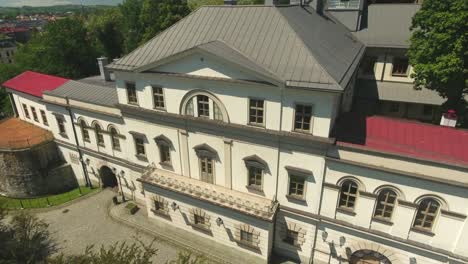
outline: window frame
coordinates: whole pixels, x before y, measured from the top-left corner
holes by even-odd
[[[125,86],[127,99],[127,103],[131,105],[139,105],[138,97],[137,93],[136,84],[135,82],[125,82]],[[130,98],[134,99],[133,98],[133,94],[131,97],[130,94],[129,90],[133,90],[134,92],[134,97],[135,101],[132,101]],[[133,88],[131,89],[128,88],[131,86],[133,86]]]
[[[197,117],[201,118],[210,119],[210,110],[211,112],[210,105],[210,97],[206,95],[200,94],[198,95],[196,95],[196,101],[197,113]],[[203,111],[200,111],[200,103],[208,108],[203,108]],[[202,98],[202,97],[207,99],[206,104],[205,101],[202,101],[198,98]],[[207,112],[208,115],[203,114],[202,116],[201,112]]]
[[[313,132],[313,122],[314,118],[313,114],[314,106],[313,104],[307,103],[296,102],[294,105],[294,114],[292,122],[293,122],[293,131],[301,133],[308,133],[312,134]],[[296,128],[296,125],[297,109],[298,106],[306,107],[310,107],[311,109],[309,123],[309,128],[308,130],[300,129]],[[304,122],[304,118],[302,118],[302,123]]]
[[[29,111],[29,110],[26,104],[22,103],[23,110],[24,114],[27,119],[31,119],[31,117]]]
[[[111,138],[111,143],[113,151],[114,150],[121,151],[121,149],[120,138],[119,133],[115,127],[111,126],[109,129],[109,133]]]
[[[347,179],[341,183],[339,192],[338,201],[338,208],[341,209],[347,210],[354,211],[358,199],[359,193],[359,185],[355,180]],[[348,182],[349,182],[355,185],[356,185],[356,192],[357,193],[353,194],[348,191],[350,191],[352,186],[350,185],[347,192],[344,192],[343,187],[344,189],[344,185]],[[346,202],[346,206],[341,204],[342,197],[343,194],[347,196]],[[349,199],[350,197],[354,197],[353,206],[351,207],[347,205],[349,203]]]
[[[288,228],[286,230],[286,237],[282,241],[290,245],[298,247],[299,246],[299,238],[300,232],[298,231],[292,230]],[[290,235],[294,233],[295,233],[295,237]]]
[[[441,210],[442,204],[438,199],[431,197],[426,197],[419,201],[418,206],[416,210],[414,220],[412,226],[413,229],[425,231],[429,232],[433,231],[435,225]],[[421,210],[422,205],[426,200],[430,200],[429,203],[435,202],[437,204],[437,208],[435,212],[433,213],[429,213],[429,212],[431,205],[428,205],[424,210],[424,214]],[[433,217],[431,224],[430,222],[430,227],[425,227],[426,219],[428,216]],[[418,215],[423,214],[421,222],[421,224],[417,225],[416,223],[418,220]]]
[[[409,59],[405,57],[397,56],[396,56],[392,58],[391,76],[396,77],[408,77],[410,68]],[[394,67],[396,66],[400,66],[395,62],[399,60],[402,61],[406,61],[406,69],[404,73],[396,72],[395,71],[396,68],[401,68],[399,67]]]
[[[153,108],[159,110],[166,110],[166,104],[165,89],[161,86],[155,85],[151,85],[152,98],[153,102]],[[161,91],[161,93],[156,95],[155,90],[156,89],[160,89]],[[162,100],[156,100],[155,96],[162,98]],[[162,101],[162,106],[158,106],[157,103],[157,102],[161,103]]]
[[[254,236],[253,232],[246,231],[244,230],[240,230],[240,234],[239,238],[240,242],[250,245],[253,245],[254,243]]]
[[[288,173],[288,182],[287,197],[302,201],[305,201],[306,193],[306,186],[307,186],[306,182],[306,178],[308,178],[304,175],[301,175],[297,173],[291,172],[292,173]],[[297,193],[292,194],[291,191],[291,187],[292,179],[301,179],[302,181],[302,195],[298,195]],[[297,187],[296,185],[296,189],[298,189]]]
[[[103,131],[103,129],[100,124],[96,123],[94,125],[94,129],[96,141],[96,144],[101,147],[105,147],[105,141]]]
[[[48,120],[46,114],[46,112],[45,111],[41,109],[40,112],[41,117],[43,125],[48,126],[49,126]]]
[[[200,181],[201,181],[212,184],[215,184],[215,162],[214,158],[207,155],[203,156],[199,156],[199,163]],[[209,164],[208,160],[210,161],[211,165],[211,182],[209,181],[204,180],[204,178],[207,178],[203,176],[208,173],[203,172],[203,164],[205,163],[207,170],[208,168],[208,164]]]
[[[172,166],[171,148],[169,145],[159,143],[161,144],[158,144],[160,159],[160,164],[165,165]],[[168,151],[165,151],[166,150]]]
[[[259,191],[263,191],[264,185],[264,179],[265,169],[261,167],[252,165],[247,165],[247,188],[248,188]],[[260,184],[252,184],[251,181],[251,170],[256,170],[260,171]],[[258,179],[257,178],[258,175],[255,175],[255,181],[256,183]]]
[[[60,135],[65,138],[68,138],[66,131],[65,124],[65,118],[62,116],[60,116],[56,115],[56,120],[59,132]]]
[[[387,221],[391,221],[397,206],[398,196],[399,198],[398,192],[390,188],[384,188],[379,191],[376,199],[376,203],[373,215],[374,218],[382,219]],[[393,203],[389,203],[388,200],[390,196],[389,192],[394,194],[394,199]],[[382,212],[378,214],[378,209],[379,211],[380,204],[383,204],[381,210]],[[381,195],[385,195],[384,193],[388,194],[384,197],[383,201]],[[391,214],[389,216],[385,216],[386,214],[387,213]],[[390,212],[387,211],[388,208],[390,208]]]
[[[247,113],[247,120],[249,125],[259,127],[265,127],[266,125],[265,115],[266,111],[266,100],[262,98],[250,97],[248,98]],[[263,107],[261,108],[262,114],[262,123],[254,122],[252,122],[250,112],[252,108],[252,101],[260,101],[263,103]],[[257,121],[259,117],[258,118],[257,114],[259,110],[257,105],[255,108],[256,113],[255,117]]]
[[[40,122],[39,119],[38,115],[37,114],[36,108],[34,106],[30,106],[32,116],[34,121],[38,123]]]
[[[145,142],[145,138],[141,136],[134,135],[133,137],[134,139],[135,155],[138,157],[141,157],[146,159],[146,151]],[[139,149],[138,147],[140,144],[143,151],[142,153],[139,153]],[[141,144],[137,142],[140,140],[141,140]]]
[[[83,142],[87,142],[89,143],[91,142],[90,139],[89,131],[87,130],[88,128],[86,122],[84,120],[80,120],[79,123],[81,129],[82,137]]]

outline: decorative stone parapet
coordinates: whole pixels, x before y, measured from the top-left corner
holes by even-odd
[[[225,187],[204,182],[190,178],[171,172],[158,169],[153,165],[149,165],[138,181],[168,190],[179,193],[204,201],[240,212],[244,214],[256,217],[268,221],[272,221],[278,205],[275,201],[245,193],[229,189]]]

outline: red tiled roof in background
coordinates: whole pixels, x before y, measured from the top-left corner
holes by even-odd
[[[449,162],[468,165],[468,131],[459,129],[428,124],[407,120],[378,116],[370,116],[366,117],[353,114],[349,114],[341,117],[337,127],[337,144],[342,145],[361,146],[367,148],[380,151],[413,156],[419,158],[444,162]]]
[[[20,27],[0,27],[0,33],[7,33],[22,32],[26,32],[30,30],[28,28]]]
[[[14,90],[28,94],[38,97],[42,97],[43,91],[50,91],[55,89],[69,81],[69,79],[67,79],[55,76],[43,74],[31,71],[27,71],[3,83],[2,86]]]

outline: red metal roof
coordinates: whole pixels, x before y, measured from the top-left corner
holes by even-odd
[[[359,116],[355,114],[348,114],[341,117],[337,127],[337,131],[336,136],[338,145],[350,145],[359,146],[375,150],[442,162],[447,162],[468,165],[468,131],[464,130],[434,125],[414,121],[378,116]]]
[[[43,74],[31,71],[27,71],[3,83],[2,85],[7,88],[28,94],[38,97],[42,97],[43,91],[50,91],[55,89],[69,81],[69,79],[67,79],[55,76]]]

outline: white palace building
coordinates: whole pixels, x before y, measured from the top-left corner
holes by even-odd
[[[69,80],[33,72],[26,72],[4,83],[14,104],[17,117],[52,132],[64,160],[71,165],[79,182],[116,186],[129,198],[147,208],[147,217],[235,249],[261,263],[268,263],[281,256],[304,263],[401,264],[468,264],[468,131],[435,125],[421,121],[439,118],[438,106],[445,100],[429,89],[413,90],[410,76],[411,68],[403,54],[408,45],[410,20],[420,6],[416,4],[386,4],[333,0],[319,11],[313,6],[209,6],[200,8],[129,54],[108,64],[105,58],[98,59],[102,75],[78,80]]]

